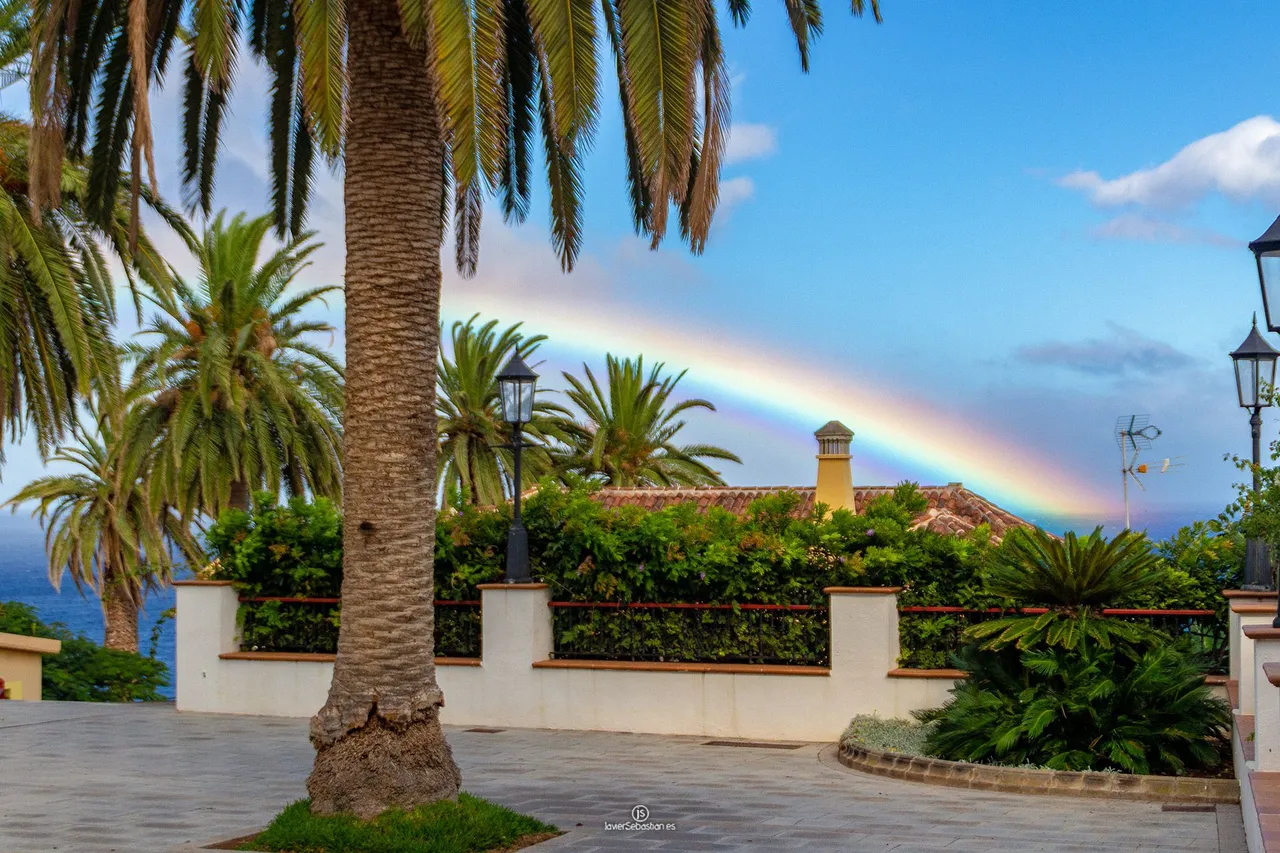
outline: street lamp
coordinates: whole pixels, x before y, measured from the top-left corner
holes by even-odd
[[[1256,499],[1261,487],[1259,467],[1261,463],[1261,408],[1271,406],[1270,390],[1274,387],[1277,359],[1280,353],[1268,343],[1258,331],[1255,315],[1252,329],[1243,343],[1232,353],[1237,385],[1239,405],[1252,412],[1250,420],[1252,439],[1253,488]],[[1268,550],[1264,542],[1251,538],[1247,542],[1244,589],[1265,590],[1273,588]],[[1260,275],[1263,269],[1259,260]],[[1280,610],[1276,619],[1280,620]]]
[[[512,447],[514,459],[513,494],[513,521],[509,533],[505,582],[510,583],[526,583],[531,582],[527,538],[521,515],[521,482],[522,426],[531,421],[537,376],[525,363],[516,350],[498,376],[502,417],[512,428]]]
[[[1280,332],[1280,217],[1277,218],[1263,235],[1248,245],[1255,257],[1262,295],[1266,327],[1273,332]]]

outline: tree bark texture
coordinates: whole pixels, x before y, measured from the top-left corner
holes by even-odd
[[[108,563],[103,574],[101,597],[105,626],[104,644],[106,648],[138,653],[139,648],[138,633],[138,604],[130,587],[129,579]]]
[[[250,508],[250,493],[248,483],[242,479],[235,479],[230,484],[229,507],[247,512]]]
[[[433,553],[436,510],[436,361],[438,349],[443,141],[424,47],[410,45],[402,31],[396,0],[363,0],[349,9],[349,106],[345,158],[346,262],[346,380],[342,616],[334,674],[327,701],[311,722],[311,738],[318,755],[307,784],[315,813],[349,812],[368,819],[390,807],[410,807],[458,795],[460,775],[438,721],[444,698],[436,682],[433,642]]]

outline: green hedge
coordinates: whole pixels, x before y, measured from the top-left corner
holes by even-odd
[[[166,701],[159,689],[169,685],[167,666],[155,658],[118,650],[107,649],[72,631],[60,623],[43,623],[30,605],[17,602],[0,602],[0,632],[61,640],[60,654],[44,656],[42,666],[42,699],[48,700],[103,702]]]
[[[868,503],[857,515],[844,510],[797,518],[800,496],[786,493],[758,498],[742,518],[715,507],[703,514],[690,504],[650,512],[637,507],[607,508],[591,498],[592,485],[579,483],[567,489],[547,484],[524,503],[533,574],[552,586],[554,599],[581,602],[680,602],[826,605],[823,587],[846,585],[901,586],[900,606],[959,606],[974,609],[1017,605],[984,592],[981,575],[995,548],[985,525],[962,537],[910,529],[927,502],[910,483]],[[243,596],[337,597],[341,591],[342,517],[330,502],[294,500],[282,507],[260,494],[252,513],[228,512],[208,531],[209,548],[218,556],[217,577],[234,580]],[[559,642],[643,659],[814,659],[825,654],[826,635],[802,615],[765,626],[768,638],[739,638],[714,615],[690,637],[684,616],[618,619],[605,610],[590,618],[557,616]],[[1225,620],[1225,604],[1218,590],[1238,585],[1244,549],[1237,530],[1214,523],[1196,523],[1159,546],[1167,575],[1158,592],[1122,602],[1123,607],[1216,609]],[[437,523],[434,574],[437,600],[477,600],[477,585],[502,579],[511,509],[456,506],[442,512]],[[244,606],[241,615],[245,648],[332,652],[339,618],[336,607],[268,603]],[[956,615],[904,615],[900,622],[903,667],[949,667],[964,620]],[[479,616],[472,610],[438,608],[437,646],[455,655],[479,646]]]

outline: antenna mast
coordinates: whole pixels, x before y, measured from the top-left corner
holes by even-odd
[[[1126,531],[1131,527],[1128,485],[1130,477],[1138,487],[1145,491],[1145,487],[1137,475],[1147,472],[1147,466],[1136,464],[1141,451],[1150,448],[1153,441],[1163,433],[1159,428],[1149,423],[1149,415],[1131,415],[1118,418],[1116,423],[1115,434],[1122,453],[1122,465],[1121,469]],[[1165,460],[1164,471],[1170,468],[1169,460]]]

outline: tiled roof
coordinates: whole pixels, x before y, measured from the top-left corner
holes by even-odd
[[[816,489],[812,486],[792,487],[771,487],[619,488],[605,488],[596,493],[595,498],[607,507],[631,505],[653,510],[688,502],[695,503],[700,511],[716,506],[739,515],[744,514],[752,501],[762,496],[788,491],[797,493],[802,499],[796,513],[803,515],[812,511]],[[924,486],[917,489],[928,501],[928,508],[917,517],[915,528],[923,527],[942,534],[960,534],[969,532],[984,522],[989,525],[994,538],[999,541],[1012,526],[1032,527],[1029,523],[957,483],[944,486]],[[892,486],[854,486],[856,506],[860,508],[875,498],[892,493]]]
[[[674,488],[603,488],[593,496],[606,507],[637,506],[651,511],[690,502],[695,503],[700,511],[705,511],[713,505],[739,515],[745,514],[749,504],[760,497],[789,491],[797,493],[802,498],[797,513],[805,516],[812,511],[815,491],[814,486],[802,487],[696,487]]]

